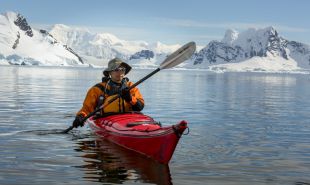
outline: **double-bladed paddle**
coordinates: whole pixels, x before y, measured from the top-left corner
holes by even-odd
[[[189,59],[194,53],[196,49],[196,45],[195,42],[189,42],[171,54],[162,62],[158,68],[146,76],[129,87],[129,91],[156,73],[163,69],[166,69],[171,68]],[[84,118],[83,118],[82,122],[84,122],[89,118],[94,115],[99,111],[105,108],[114,101],[120,97],[120,95],[118,95],[111,99],[106,103],[97,108],[92,112],[89,114]],[[71,126],[70,127],[63,131],[63,133],[67,133],[75,127]]]

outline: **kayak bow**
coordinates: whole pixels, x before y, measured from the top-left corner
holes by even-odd
[[[106,139],[128,149],[129,149],[144,155],[164,164],[168,164],[173,154],[177,144],[180,138],[184,131],[187,127],[187,122],[184,120],[175,125],[163,127],[152,118],[148,116],[141,113],[132,112],[134,113],[127,113],[117,114],[99,118],[91,117],[87,120],[87,122],[96,135],[103,139]]]

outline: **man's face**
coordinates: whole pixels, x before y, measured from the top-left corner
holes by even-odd
[[[115,82],[120,83],[124,77],[125,75],[125,70],[127,70],[123,67],[119,67],[114,70],[110,72],[111,80]]]

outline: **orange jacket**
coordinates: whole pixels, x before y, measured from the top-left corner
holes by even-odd
[[[137,87],[136,87],[132,89],[131,88],[130,93],[132,97],[132,101],[131,102],[127,102],[121,98],[116,99],[114,102],[107,106],[105,110],[102,111],[104,112],[122,112],[133,111],[132,107],[133,107],[139,102],[140,106],[142,104],[142,109],[144,105],[144,100],[142,96],[142,95]],[[85,117],[96,109],[99,99],[99,95],[104,95],[105,99],[104,103],[106,103],[109,98],[113,96],[113,95],[109,96],[98,87],[97,86],[93,86],[93,87],[89,89],[86,96],[84,101],[83,106],[80,110],[76,115],[82,115]],[[109,85],[106,84],[109,82],[103,82],[99,83],[99,84],[107,89],[111,89]],[[119,107],[123,107],[118,105],[124,102],[125,106],[125,111],[123,110],[119,110]],[[127,82],[127,86],[129,87],[134,84],[131,82]]]

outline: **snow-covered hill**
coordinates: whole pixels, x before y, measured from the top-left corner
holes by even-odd
[[[159,42],[152,44],[150,44],[144,41],[128,41],[120,39],[114,35],[107,33],[91,33],[88,29],[82,28],[75,28],[60,24],[56,24],[49,31],[56,39],[69,46],[79,53],[85,60],[86,62],[91,63],[96,65],[105,66],[109,60],[115,57],[121,58],[134,65],[138,65],[140,64],[144,66],[153,66],[160,59],[162,55],[166,56],[180,47],[180,45],[166,45]]]
[[[266,70],[297,70],[300,68],[310,69],[310,48],[308,45],[293,41],[287,40],[279,36],[278,32],[272,27],[268,27],[263,29],[249,29],[245,32],[239,33],[233,30],[227,30],[225,35],[222,41],[212,41],[204,48],[199,51],[193,58],[193,65],[187,65],[187,67],[217,69],[221,69],[237,71],[243,70],[248,71],[253,70],[255,71],[259,69],[263,71]]]
[[[35,30],[28,24],[26,19],[21,15],[14,12],[8,12],[0,15],[0,64],[32,65],[78,65],[83,64],[82,59],[69,47],[60,43],[51,35],[47,31],[41,30]]]
[[[178,49],[181,45],[177,44],[173,45],[167,45],[160,42],[152,43],[148,43],[144,41],[129,41],[123,40],[110,33],[92,33],[88,29],[82,28],[71,27],[61,24],[52,25],[48,30],[33,29],[22,15],[12,12],[8,12],[0,16],[0,64],[37,65],[82,65],[89,66],[89,64],[100,66],[107,66],[108,61],[114,57],[118,57],[123,59],[134,67],[141,68],[156,68],[169,54]],[[280,36],[277,30],[271,26],[263,29],[254,29],[252,28],[240,33],[234,30],[227,30],[224,37],[221,41],[211,41],[206,47],[197,46],[198,50],[191,59],[179,65],[178,67],[185,68],[201,68],[219,71],[285,71],[305,69],[310,69],[310,46],[296,41],[290,41]]]
[[[108,61],[115,57],[121,58],[136,67],[156,67],[164,60],[167,55],[178,49],[181,45],[168,45],[158,42],[151,44],[144,41],[128,41],[117,38],[115,35],[108,33],[91,33],[88,29],[82,28],[71,27],[61,24],[57,24],[46,30],[32,28],[24,17],[20,14],[13,12],[8,12],[0,15],[0,64],[33,65],[51,65],[55,66],[66,65],[82,65],[89,66],[89,64],[100,66],[107,66]]]

